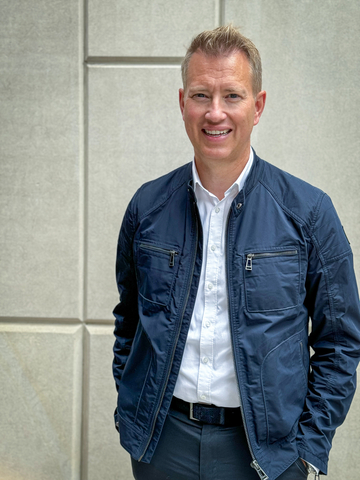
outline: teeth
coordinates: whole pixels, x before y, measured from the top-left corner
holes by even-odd
[[[208,130],[205,129],[206,134],[213,135],[222,135],[226,134],[230,132],[230,130],[226,130],[220,131],[216,130],[212,131]]]

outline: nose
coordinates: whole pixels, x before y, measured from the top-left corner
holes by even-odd
[[[226,112],[224,111],[222,103],[220,99],[214,98],[213,98],[205,115],[206,120],[214,124],[222,122],[226,117]]]

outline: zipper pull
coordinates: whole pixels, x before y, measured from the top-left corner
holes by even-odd
[[[176,251],[172,250],[169,252],[170,258],[169,263],[169,267],[174,267],[175,263],[175,255],[179,254]]]
[[[257,461],[255,460],[253,460],[250,465],[251,467],[255,469],[259,476],[261,480],[268,480],[269,477],[267,475],[261,468]]]
[[[252,260],[254,256],[254,254],[247,254],[246,267],[244,268],[248,271],[252,271]]]

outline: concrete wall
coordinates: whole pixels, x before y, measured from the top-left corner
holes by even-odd
[[[262,157],[326,190],[331,195],[353,246],[358,276],[360,267],[358,160],[360,116],[359,105],[360,52],[358,48],[360,17],[360,3],[336,0],[317,2],[306,0],[201,0],[180,2],[173,0],[37,0],[0,0],[0,88],[2,103],[0,111],[0,220],[1,224],[0,255],[0,479],[5,480],[87,480],[131,478],[128,455],[119,447],[112,416],[116,398],[111,372],[112,348],[112,309],[118,300],[114,278],[115,249],[119,225],[128,200],[140,184],[192,159],[192,150],[183,128],[177,99],[180,82],[180,60],[193,34],[231,20],[260,47],[264,63],[264,87],[269,93],[265,113],[255,132],[253,144]],[[356,397],[346,423],[337,431],[331,456],[329,479],[357,478],[356,456],[360,439],[360,400]]]

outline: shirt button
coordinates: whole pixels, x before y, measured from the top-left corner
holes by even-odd
[[[211,324],[211,322],[207,320],[204,324],[206,328],[209,328]]]
[[[203,357],[202,360],[203,363],[206,364],[210,361],[209,360],[208,357]]]
[[[211,290],[212,290],[213,286],[213,284],[212,283],[208,283],[208,289]]]
[[[215,251],[216,249],[216,245],[212,245],[211,248],[212,251]]]
[[[216,207],[215,210],[216,213],[219,213],[220,209],[219,207]]]
[[[200,398],[202,399],[200,400],[206,400],[206,395],[202,394]]]

